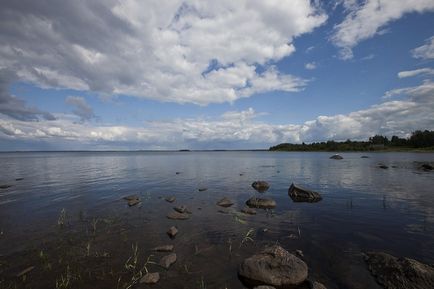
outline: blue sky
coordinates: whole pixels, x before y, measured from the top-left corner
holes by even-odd
[[[304,142],[353,139],[362,140],[376,134],[407,136],[416,129],[434,129],[434,2],[425,0],[401,1],[372,0],[308,1],[224,1],[212,2],[180,1],[96,1],[91,4],[68,1],[61,3],[53,0],[42,3],[31,1],[5,1],[0,16],[0,150],[139,149],[215,149],[264,148],[283,142]]]

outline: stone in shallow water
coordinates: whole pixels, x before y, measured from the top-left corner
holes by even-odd
[[[169,196],[165,198],[166,201],[170,203],[172,203],[177,199],[173,196]]]
[[[188,209],[185,205],[180,205],[182,206],[178,206],[173,208],[176,212],[181,213],[186,213],[190,214],[193,213],[189,210]]]
[[[340,160],[344,158],[338,154],[336,154],[332,156],[331,155],[330,159]]]
[[[388,166],[387,166],[383,164],[379,164],[379,166],[378,167],[382,169],[388,169]]]
[[[12,186],[7,184],[2,184],[1,186],[0,184],[0,189],[6,189]]]
[[[261,286],[257,286],[252,289],[276,289],[276,288],[272,286],[262,285]]]
[[[270,186],[266,181],[256,181],[252,183],[252,187],[259,192],[264,192],[268,190]]]
[[[253,197],[246,201],[246,205],[252,208],[261,208],[268,209],[273,208],[276,206],[276,202],[274,200],[266,198],[259,198]]]
[[[158,246],[153,249],[153,251],[162,252],[172,252],[174,248],[174,246],[172,245],[160,245],[162,246]],[[170,235],[169,236],[173,235],[168,233],[170,232],[169,231],[173,228],[176,230],[177,233],[177,229],[174,227],[173,227],[171,228],[170,228],[168,232],[166,232]],[[173,236],[174,236],[177,234],[175,233]]]
[[[154,272],[156,273],[148,273],[143,277],[140,279],[140,283],[149,284],[155,284],[159,281],[160,277],[158,272]]]
[[[167,214],[167,218],[175,220],[185,220],[190,218],[190,215],[186,213],[181,213],[174,211],[172,212],[171,212]]]
[[[327,289],[322,283],[315,281],[308,281],[309,288],[312,289]]]
[[[136,204],[140,203],[140,199],[138,195],[130,195],[123,198],[123,199],[127,200],[130,207],[133,206],[138,205]]]
[[[257,211],[252,208],[246,207],[242,209],[241,212],[245,214],[254,215],[256,215]]]
[[[238,272],[239,277],[245,284],[250,286],[269,285],[277,287],[284,287],[284,288],[298,285],[305,281],[308,275],[308,266],[300,259],[277,245],[264,249],[261,253],[252,256],[244,260],[240,266]]]
[[[199,193],[200,192],[205,191],[208,189],[205,187],[200,187],[202,188],[198,188]]]
[[[383,252],[368,252],[366,255],[366,261],[371,274],[376,278],[377,282],[387,289],[430,289],[434,288],[434,267],[424,264],[413,259],[405,258],[398,258]]]
[[[172,254],[167,255],[161,258],[159,264],[162,267],[166,269],[169,269],[170,266],[176,262],[177,258],[176,253],[172,253]]]
[[[167,234],[170,236],[168,237],[174,238],[178,232],[177,228],[174,226],[172,226],[167,232]]]
[[[288,190],[288,193],[291,198],[294,202],[309,202],[311,203],[321,201],[322,199],[321,195],[317,192],[310,190],[294,184],[295,183],[292,183]]]
[[[234,203],[233,201],[226,197],[222,198],[219,202],[218,200],[217,205],[224,207],[229,207],[233,205]]]
[[[136,200],[132,200],[128,201],[128,205],[131,207],[132,206],[134,206],[140,203],[140,199],[134,199]]]

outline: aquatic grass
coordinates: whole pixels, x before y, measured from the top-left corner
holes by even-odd
[[[129,289],[133,287],[144,275],[148,273],[148,268],[147,268],[149,264],[157,264],[150,259],[154,256],[153,255],[149,255],[146,260],[142,267],[139,270],[138,263],[139,254],[138,251],[138,247],[137,243],[132,245],[132,249],[133,253],[132,254],[127,260],[124,265],[125,269],[129,272],[132,273],[131,279],[126,283],[124,289]]]
[[[41,259],[42,264],[42,268],[46,271],[50,271],[52,269],[52,265],[51,264],[48,260],[48,256],[41,250],[39,254],[39,258]]]
[[[201,280],[199,281],[198,282],[199,289],[206,289],[206,284],[205,284],[203,276],[201,276]]]
[[[93,235],[95,235],[97,230],[97,225],[99,221],[99,219],[97,218],[93,218],[91,222],[93,233]]]
[[[240,243],[239,248],[241,248],[243,244],[249,241],[252,242],[254,242],[254,239],[250,236],[252,236],[252,234],[256,231],[252,228],[247,231],[247,232],[244,236],[241,242]]]
[[[62,208],[62,209],[59,215],[57,222],[58,226],[62,227],[60,228],[64,227],[66,220],[66,212],[65,208]]]
[[[67,266],[65,274],[65,275],[62,274],[58,280],[56,277],[56,289],[66,289],[71,287],[73,281],[75,278],[70,269],[70,267],[68,264]]]

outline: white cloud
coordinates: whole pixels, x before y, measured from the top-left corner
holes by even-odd
[[[425,42],[427,42],[426,44],[416,48],[412,50],[412,53],[413,57],[417,58],[428,59],[434,59],[434,36],[432,37]]]
[[[419,75],[434,75],[434,69],[428,68],[422,68],[420,69],[413,70],[407,71],[402,71],[398,73],[398,77],[400,78],[404,78],[411,77]]]
[[[77,116],[56,114],[56,120],[51,121],[41,120],[37,123],[11,119],[7,120],[0,120],[0,139],[11,141],[15,140],[22,141],[40,141],[50,143],[55,147],[60,143],[70,141],[76,148],[91,149],[116,149],[120,144],[124,148],[140,148],[145,149],[158,148],[163,149],[196,148],[263,148],[283,142],[306,142],[330,140],[365,139],[376,134],[407,136],[413,131],[419,129],[427,129],[434,130],[434,82],[427,80],[417,86],[398,89],[387,92],[390,98],[401,95],[401,100],[390,99],[380,104],[374,105],[366,109],[345,114],[329,116],[320,116],[313,120],[300,124],[270,124],[257,119],[265,113],[255,111],[252,107],[243,111],[232,111],[224,113],[220,118],[192,118],[149,122],[140,127],[97,125],[87,122],[77,122]]]
[[[2,2],[0,14],[0,67],[6,67],[12,70],[24,81],[29,81],[43,87],[58,87],[94,91],[104,94],[123,94],[165,101],[201,104],[229,102],[257,93],[278,90],[291,92],[301,89],[307,82],[294,76],[281,73],[272,64],[292,54],[295,50],[293,38],[312,31],[326,21],[327,16],[308,0],[265,1],[253,0],[203,2],[194,0],[182,1],[140,1],[136,0],[116,1],[61,1],[49,0],[42,3],[7,0]],[[269,85],[263,83],[268,80],[273,82]],[[257,73],[258,66],[264,73]]]
[[[335,45],[340,48],[340,57],[343,59],[351,59],[353,56],[352,48],[362,41],[370,38],[376,35],[384,33],[384,29],[387,24],[402,17],[405,14],[415,12],[421,13],[434,10],[434,1],[430,0],[378,0],[352,1],[343,1],[345,9],[348,13],[343,22],[334,26],[335,31],[331,39]]]
[[[317,68],[317,66],[315,62],[309,62],[311,63],[306,63],[305,66],[305,68],[309,70],[313,70]]]

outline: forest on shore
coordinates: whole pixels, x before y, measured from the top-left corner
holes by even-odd
[[[270,151],[379,151],[386,150],[395,151],[418,150],[434,150],[434,131],[424,130],[425,131],[419,130],[413,132],[409,138],[401,138],[397,136],[393,136],[389,139],[387,136],[377,135],[370,137],[368,141],[351,141],[350,139],[340,142],[331,140],[324,142],[315,142],[307,144],[303,142],[302,144],[282,143],[269,148]]]

